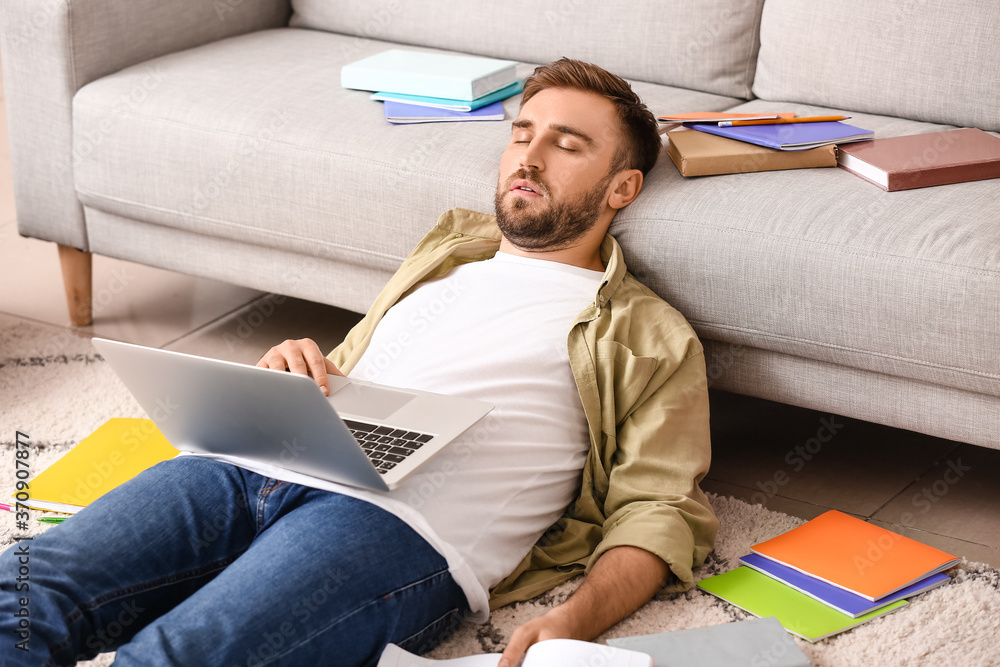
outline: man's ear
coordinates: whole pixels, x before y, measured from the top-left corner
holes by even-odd
[[[632,202],[638,195],[641,189],[643,182],[643,175],[641,171],[637,169],[632,169],[623,171],[616,175],[612,182],[612,188],[608,202],[609,207],[617,210],[623,208]]]

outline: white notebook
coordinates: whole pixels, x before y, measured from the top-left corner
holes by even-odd
[[[520,667],[584,666],[597,665],[604,667],[653,667],[653,661],[649,655],[637,651],[570,639],[552,639],[539,642],[531,646],[526,653]],[[496,667],[502,654],[483,654],[444,660],[434,660],[414,655],[395,645],[390,643],[386,647],[376,667]]]
[[[341,82],[344,88],[397,93],[471,101],[517,82],[516,62],[482,57],[424,52],[401,49],[391,49],[342,67]]]

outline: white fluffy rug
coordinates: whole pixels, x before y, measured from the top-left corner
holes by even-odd
[[[7,496],[14,486],[14,440],[17,429],[28,434],[32,445],[31,469],[36,474],[111,417],[145,417],[141,409],[90,345],[89,339],[77,337],[63,329],[0,319],[0,402],[3,420],[0,435],[0,494]],[[1000,572],[981,564],[965,562],[952,571],[951,583],[916,599],[908,607],[816,645],[795,639],[815,665],[1000,665]],[[696,575],[699,579],[731,569],[751,544],[768,539],[801,523],[801,520],[726,497],[711,497],[722,525],[716,550]],[[747,618],[746,614],[696,589],[664,601],[652,601],[598,639],[644,634],[724,623]],[[534,600],[497,610],[486,625],[466,625],[428,657],[441,658],[500,651],[515,627],[565,599],[579,584],[579,577]],[[0,514],[0,548],[6,548],[15,532],[13,515]],[[86,665],[109,665],[113,656],[103,655]],[[34,523],[33,532],[43,530],[43,524]]]

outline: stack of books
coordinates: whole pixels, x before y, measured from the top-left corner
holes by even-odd
[[[906,605],[906,599],[941,585],[950,578],[943,571],[957,564],[960,558],[838,511],[830,511],[794,529],[751,548],[753,553],[740,559],[742,565],[734,570],[703,580],[699,587],[755,615],[776,617],[787,630],[811,642],[831,636]]]
[[[702,113],[661,116],[659,121],[672,125],[683,124],[685,129],[668,132],[667,152],[684,177],[790,169],[837,166],[837,144],[871,140],[875,133],[842,122],[843,116],[803,118],[795,117],[793,113],[751,114]]]
[[[409,123],[455,121],[503,120],[504,112],[501,101],[522,91],[524,82],[516,76],[516,62],[482,57],[434,53],[402,49],[392,49],[344,66],[341,73],[342,87],[375,92],[370,98],[384,102],[385,117],[391,123]]]

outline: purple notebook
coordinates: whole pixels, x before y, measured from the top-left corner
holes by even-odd
[[[430,122],[504,120],[504,111],[502,102],[498,101],[471,111],[457,111],[403,103],[388,100],[384,102],[386,120],[391,123],[400,124]]]
[[[934,588],[949,580],[949,576],[944,573],[937,573],[874,602],[866,598],[820,580],[758,554],[750,554],[739,559],[742,564],[777,580],[843,613],[855,618],[890,604],[897,600],[910,597]]]
[[[824,121],[820,122],[789,123],[727,127],[701,123],[684,123],[685,126],[699,131],[742,141],[770,148],[789,151],[806,150],[829,144],[848,143],[873,139],[875,132],[837,121]]]

